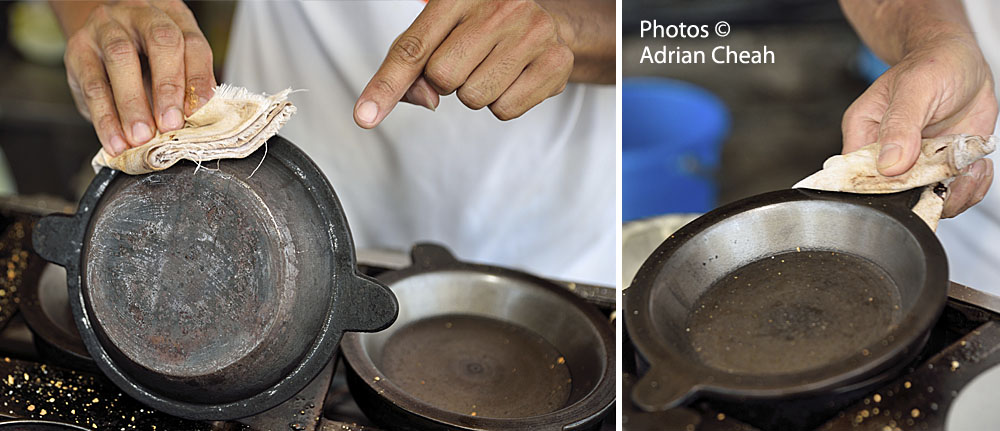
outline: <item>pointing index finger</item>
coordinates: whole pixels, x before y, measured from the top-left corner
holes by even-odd
[[[393,42],[385,59],[360,95],[354,110],[354,117],[357,124],[364,128],[372,128],[379,124],[402,98],[413,83],[421,74],[430,56],[458,23],[461,16],[460,3],[448,1],[430,1],[410,26]]]

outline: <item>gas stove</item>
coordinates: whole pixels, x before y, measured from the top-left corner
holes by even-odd
[[[628,402],[623,402],[623,424],[626,431],[689,431],[858,430],[884,431],[944,429],[948,415],[962,392],[974,379],[1000,363],[1000,298],[952,282],[949,288],[949,297],[943,314],[932,330],[929,340],[916,359],[895,376],[886,376],[886,383],[870,392],[818,405],[793,400],[775,405],[757,405],[701,400],[684,407],[653,413],[640,411]],[[623,392],[626,399],[637,374],[636,361],[624,361]],[[626,338],[624,344],[625,358],[635,358],[635,351]]]
[[[30,229],[41,211],[38,205],[20,200],[16,202],[0,201],[0,424],[19,421],[43,421],[55,425],[64,425],[66,429],[223,431],[236,430],[315,430],[328,431],[377,430],[372,421],[365,417],[351,396],[344,373],[345,366],[339,355],[301,392],[281,405],[258,415],[236,421],[192,421],[178,418],[153,410],[124,394],[90,364],[75,361],[34,335],[20,309],[24,283],[38,281],[46,263],[31,251]],[[359,270],[371,276],[409,265],[409,257],[404,253],[368,250],[358,252]],[[579,283],[556,281],[610,316],[615,306],[616,291],[612,288]],[[603,430],[614,429],[615,418],[611,415],[604,421]],[[53,205],[43,205],[50,210]]]

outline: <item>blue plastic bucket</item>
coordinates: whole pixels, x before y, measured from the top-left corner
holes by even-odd
[[[714,175],[719,163],[722,142],[727,135],[730,125],[728,111],[720,99],[708,91],[689,83],[663,78],[632,78],[623,80],[622,99],[622,128],[623,138],[622,161],[622,210],[623,222],[669,213],[700,213],[710,211],[716,204],[717,190]]]

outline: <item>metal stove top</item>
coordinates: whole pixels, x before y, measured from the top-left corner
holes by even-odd
[[[777,406],[749,407],[733,403],[725,404],[709,401],[697,401],[692,405],[663,412],[652,413],[639,411],[628,402],[623,403],[623,428],[632,431],[768,431],[785,429],[822,431],[847,429],[864,431],[943,430],[949,410],[961,392],[973,379],[1000,363],[1000,298],[952,282],[949,290],[949,297],[944,313],[933,329],[929,341],[916,360],[909,364],[900,375],[877,389],[856,398],[844,400],[833,406],[800,405],[793,401]],[[623,391],[627,398],[637,370],[625,364]],[[626,355],[636,354],[626,339]]]
[[[343,373],[344,365],[338,356],[306,389],[287,402],[259,415],[238,421],[216,422],[190,421],[174,417],[152,410],[124,394],[98,372],[81,367],[53,365],[53,361],[46,349],[36,348],[36,341],[19,310],[18,288],[30,271],[41,271],[45,261],[30,251],[30,229],[40,211],[5,204],[0,199],[0,423],[22,420],[39,420],[59,424],[74,425],[83,429],[118,430],[142,429],[147,430],[221,431],[260,430],[378,431],[353,401]],[[361,271],[371,276],[408,265],[409,257],[405,253],[376,251],[359,251],[358,261]],[[610,315],[615,305],[615,289],[607,287],[556,281]],[[608,417],[602,430],[614,429],[614,417]]]

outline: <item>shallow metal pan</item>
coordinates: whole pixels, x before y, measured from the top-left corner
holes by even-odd
[[[767,193],[729,204],[698,218],[670,236],[648,257],[624,295],[626,326],[647,370],[630,394],[633,402],[646,411],[660,411],[703,397],[740,401],[785,400],[855,391],[876,382],[875,377],[899,367],[915,356],[944,307],[948,283],[947,259],[934,233],[910,209],[919,196],[919,191],[882,195],[859,195],[796,189]],[[810,358],[810,348],[822,354]]]
[[[596,428],[615,400],[615,342],[610,323],[597,309],[561,286],[521,272],[498,267],[460,262],[443,247],[423,243],[412,250],[413,266],[379,275],[400,300],[400,317],[389,329],[377,333],[345,335],[342,347],[352,394],[367,416],[389,429],[412,430],[579,430]]]

